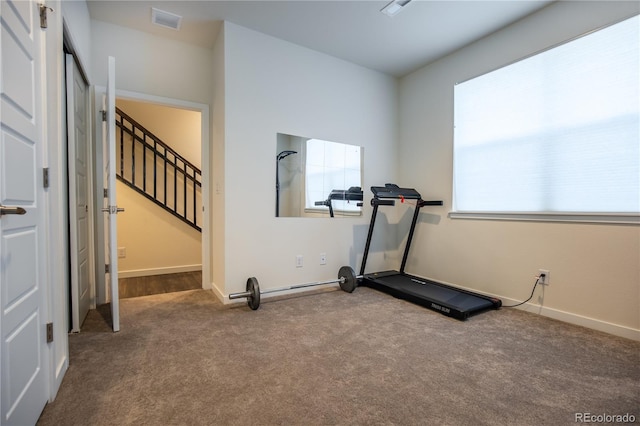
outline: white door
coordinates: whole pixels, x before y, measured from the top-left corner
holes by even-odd
[[[106,113],[106,122],[103,120],[103,134],[106,138],[103,142],[105,163],[104,175],[107,192],[106,205],[104,209],[108,216],[106,233],[107,249],[106,257],[109,268],[107,283],[109,288],[112,316],[113,332],[120,331],[119,309],[118,272],[117,241],[117,213],[125,210],[117,208],[116,201],[116,157],[115,134],[115,61],[114,57],[108,57],[108,80],[106,94],[103,103],[103,109]]]
[[[87,92],[85,82],[76,65],[72,55],[66,54],[67,136],[68,158],[69,196],[69,230],[70,240],[72,331],[79,332],[89,310],[91,301],[90,294],[88,234],[89,230],[88,220],[89,190],[88,178],[87,115]]]
[[[49,358],[46,340],[46,282],[45,219],[43,179],[44,138],[43,133],[43,78],[41,54],[41,36],[38,5],[34,0],[24,1],[1,0],[0,5],[1,49],[0,96],[0,203],[5,214],[0,216],[0,320],[1,338],[0,361],[0,423],[26,425],[35,424],[48,398],[48,366]]]

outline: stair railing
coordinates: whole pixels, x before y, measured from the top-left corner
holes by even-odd
[[[194,165],[120,109],[116,107],[117,147],[117,176],[119,180],[145,197],[186,223],[201,232],[202,215],[202,209],[197,207],[202,205],[202,178],[201,171]]]

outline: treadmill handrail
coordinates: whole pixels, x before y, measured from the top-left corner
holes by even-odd
[[[414,199],[416,200],[414,213],[403,255],[400,272],[404,272],[404,268],[406,263],[419,212],[423,201],[420,194],[414,189],[410,188],[401,188],[394,184],[387,183],[384,187],[372,186],[371,189],[374,194],[374,198],[370,201],[373,208],[366,242],[360,271],[360,275],[364,275],[369,251],[376,219],[378,208],[381,205],[395,205],[394,199]]]
[[[431,200],[429,201],[421,200],[420,203],[422,207],[427,206],[441,206],[443,205],[443,201],[441,200]]]
[[[421,195],[414,188],[401,188],[394,184],[387,183],[384,187],[380,186],[371,186],[374,196],[371,200],[371,205],[373,208],[367,238],[365,245],[360,272],[360,275],[364,275],[374,228],[378,209],[379,206],[395,205],[395,199],[416,199],[415,208],[408,234],[400,269],[400,273],[404,273],[405,268],[420,209],[424,206],[443,205],[443,201],[439,200],[433,201],[426,201],[421,199]]]

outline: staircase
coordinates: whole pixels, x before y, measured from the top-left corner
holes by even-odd
[[[121,110],[116,107],[116,156],[117,160],[116,169],[117,178],[123,183],[195,229],[201,232],[202,209],[197,207],[202,205],[202,178],[200,170],[153,134]]]

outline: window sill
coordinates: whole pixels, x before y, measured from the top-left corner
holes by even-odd
[[[582,223],[605,224],[636,225],[640,225],[640,214],[614,214],[592,213],[511,213],[489,212],[459,212],[451,211],[448,215],[449,218],[454,219],[496,220],[517,221],[554,222]]]

